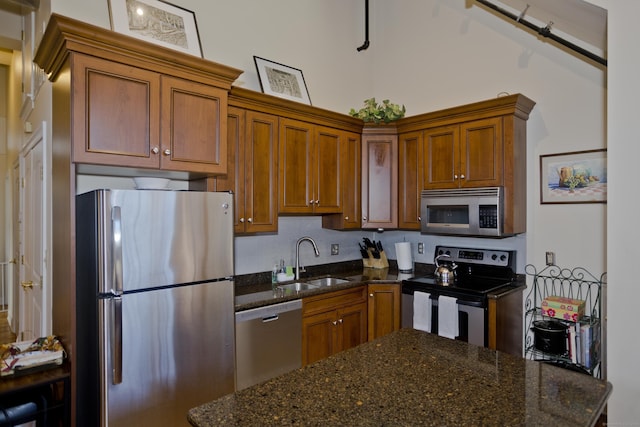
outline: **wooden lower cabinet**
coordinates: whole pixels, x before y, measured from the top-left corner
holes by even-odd
[[[522,293],[525,288],[523,287],[496,297],[490,297],[488,301],[488,348],[519,356],[523,355],[523,311],[522,304],[523,298]]]
[[[302,364],[304,366],[365,342],[367,341],[367,300],[366,293],[367,287],[363,285],[358,287],[329,293],[303,299]]]
[[[401,285],[397,284],[368,284],[368,340],[372,340],[400,329],[400,324],[401,316],[400,312],[401,308]]]

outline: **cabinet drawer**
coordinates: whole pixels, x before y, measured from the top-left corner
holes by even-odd
[[[359,286],[352,288],[346,289],[315,296],[309,297],[303,299],[303,316],[311,315],[340,308],[349,305],[366,302],[366,286]]]

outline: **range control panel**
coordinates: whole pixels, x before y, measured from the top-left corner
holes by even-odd
[[[450,261],[458,263],[477,264],[492,266],[496,266],[509,267],[515,265],[515,251],[491,249],[484,249],[464,248],[444,246],[436,246],[434,258],[440,255],[448,255]]]

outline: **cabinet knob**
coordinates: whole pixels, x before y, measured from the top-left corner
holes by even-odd
[[[333,321],[332,323],[335,327],[337,325],[337,321]]]
[[[367,217],[365,216],[363,216],[363,221],[367,221]]]
[[[244,221],[244,218],[240,218],[239,221],[240,223],[244,223],[245,219]]]
[[[372,292],[371,294],[370,292],[369,297],[373,297],[374,296]]]
[[[458,179],[458,175],[456,174],[454,174],[454,179]]]
[[[345,220],[348,221],[349,219],[349,217],[347,216],[345,216]]]
[[[418,216],[418,221],[421,221],[421,216]]]
[[[465,175],[463,173],[460,177],[460,179],[465,179]]]
[[[252,223],[252,218],[248,218],[247,221],[248,223]]]
[[[163,152],[164,155],[169,156],[171,153],[170,149],[165,149]]]
[[[158,147],[153,147],[151,150],[152,153],[154,154],[158,154],[159,152],[159,151]]]
[[[343,319],[339,319],[338,321],[341,325],[343,323]]]

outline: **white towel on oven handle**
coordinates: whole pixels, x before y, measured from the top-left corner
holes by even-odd
[[[431,333],[432,304],[429,293],[414,291],[413,318],[413,328]]]
[[[459,332],[457,298],[445,296],[440,296],[438,300],[438,335],[448,338],[453,339],[458,336]]]

